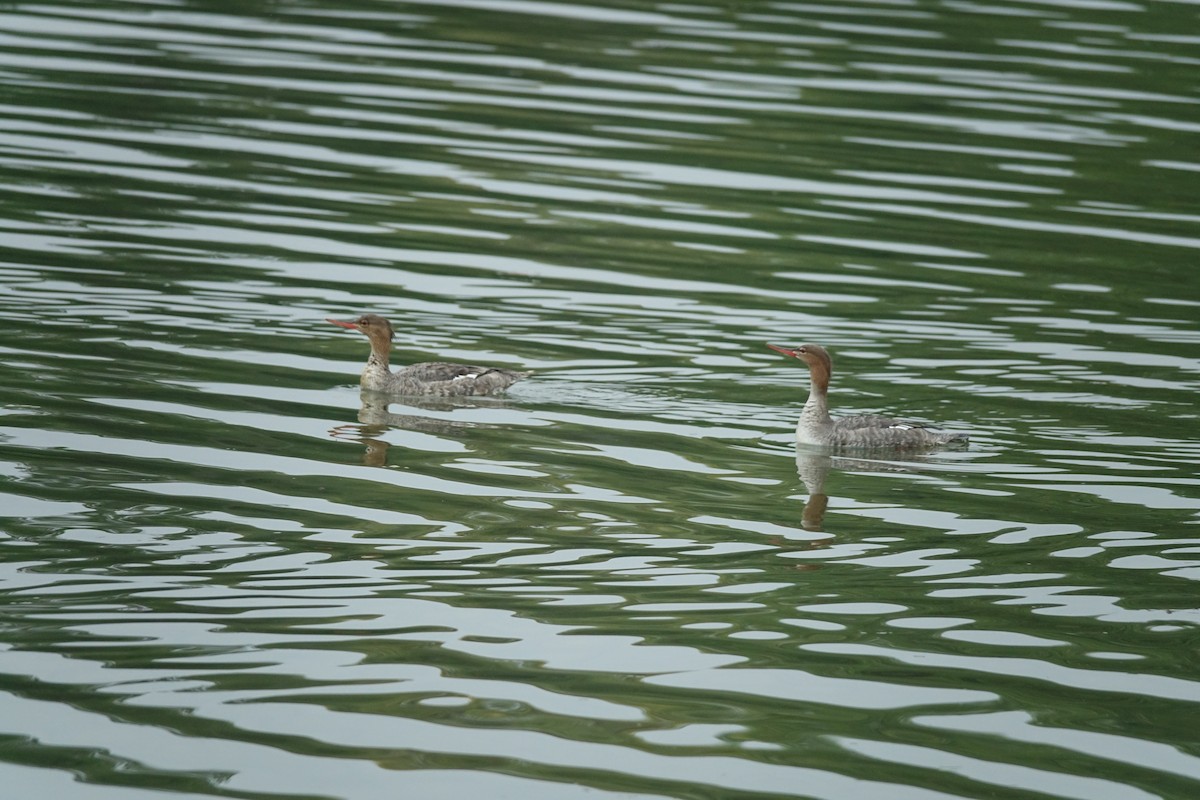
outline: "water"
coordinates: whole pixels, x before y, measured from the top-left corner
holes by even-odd
[[[1197,178],[1197,5],[1192,2],[933,2],[777,3],[315,2],[304,4],[124,3],[9,5],[0,14],[0,598],[0,774],[11,797],[107,798],[881,798],[1193,798],[1200,789],[1196,666],[1200,554],[1195,393],[1200,386]],[[972,433],[971,449],[908,459],[796,457],[790,435],[807,383],[802,370],[764,346],[819,341],[835,354],[834,409],[914,416]],[[364,402],[355,386],[366,342],[322,320],[369,310],[395,320],[397,362],[446,358],[537,370],[506,397],[449,404]]]

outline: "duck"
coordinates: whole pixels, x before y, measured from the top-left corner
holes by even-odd
[[[832,360],[826,348],[816,344],[807,344],[791,347],[768,344],[769,348],[787,356],[796,358],[808,365],[811,377],[810,393],[797,423],[796,432],[797,444],[832,449],[929,449],[945,446],[967,446],[970,437],[963,433],[940,431],[920,422],[893,418],[880,415],[860,415],[832,418],[828,410],[828,389],[832,371]]]
[[[390,353],[394,330],[388,319],[368,312],[351,321],[326,318],[329,323],[364,334],[370,342],[371,352],[361,374],[360,385],[363,391],[380,392],[395,396],[461,396],[497,394],[533,373],[494,367],[442,362],[429,362],[413,364],[392,372],[390,368]]]

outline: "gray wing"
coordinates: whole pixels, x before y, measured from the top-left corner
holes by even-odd
[[[941,444],[960,443],[965,444],[969,438],[964,434],[950,434],[941,432],[922,422],[898,419],[877,415],[860,415],[836,420],[830,444],[836,447],[888,447],[901,448],[924,447]]]
[[[395,382],[401,394],[448,395],[485,395],[501,391],[529,374],[500,368],[441,362],[427,362],[411,365],[396,373]]]
[[[858,415],[836,419],[837,426],[848,430],[866,428],[887,429],[892,428],[901,430],[918,429],[927,429],[929,425],[919,422],[892,418],[880,415]]]

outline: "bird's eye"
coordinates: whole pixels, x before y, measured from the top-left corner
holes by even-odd
[[[370,325],[370,320],[364,317],[358,319],[356,324],[367,326],[365,325]]]

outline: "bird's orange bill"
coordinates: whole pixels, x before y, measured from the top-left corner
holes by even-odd
[[[332,319],[326,317],[326,321],[335,325],[348,329],[357,330],[355,323]]]
[[[795,349],[780,346],[768,343],[767,347],[785,355],[795,357],[796,355]]]

